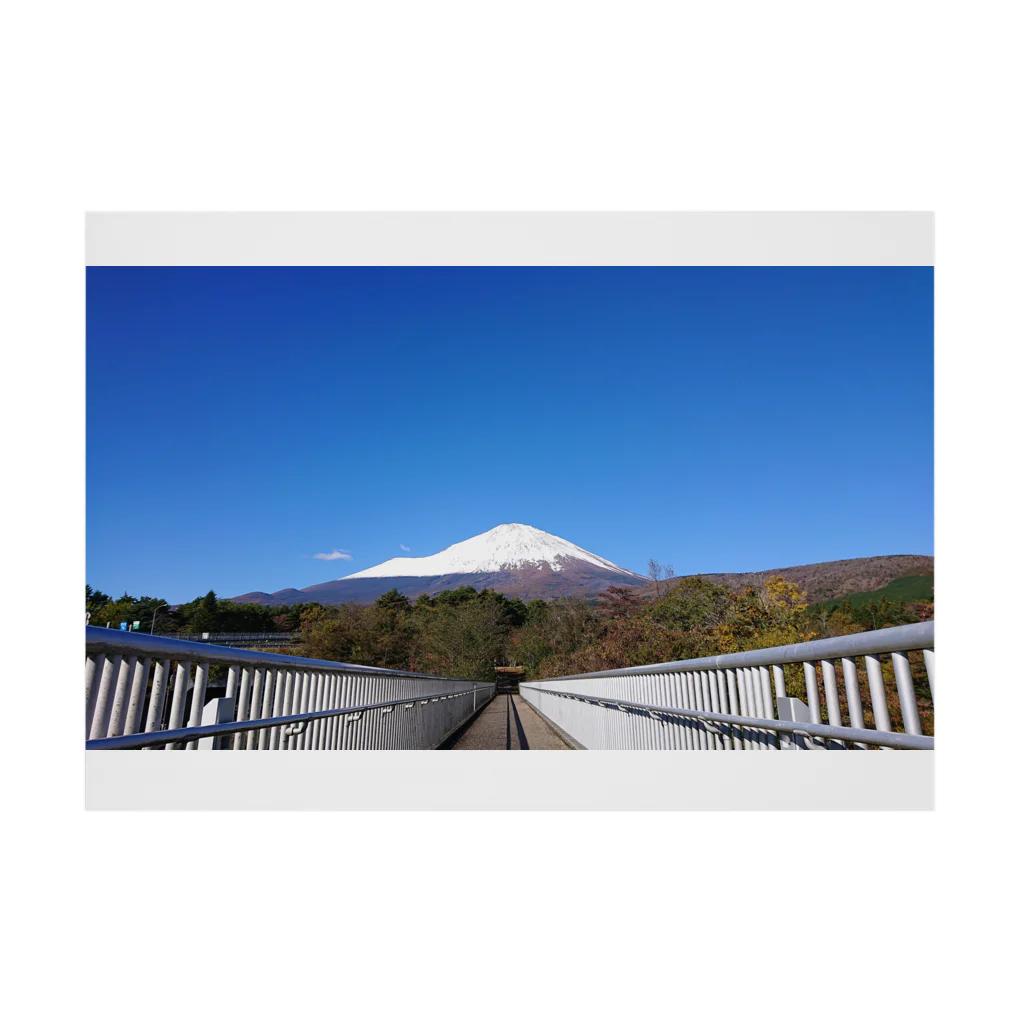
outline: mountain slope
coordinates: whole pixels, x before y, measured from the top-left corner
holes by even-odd
[[[918,602],[929,602],[934,600],[934,574],[926,575],[913,575],[897,578],[883,587],[869,591],[849,593],[840,598],[834,598],[812,605],[812,610],[824,607],[831,609],[848,600],[854,608],[885,599],[893,603],[904,601],[910,604]]]
[[[725,585],[737,593],[776,574],[795,584],[806,593],[808,602],[813,603],[844,597],[851,594],[876,590],[902,577],[934,573],[934,555],[887,555],[833,561],[744,573],[704,574],[702,578]],[[641,591],[647,596],[654,596],[657,590],[656,585],[648,582]],[[687,577],[678,577],[668,582],[673,587]],[[665,590],[664,582],[660,587]]]
[[[436,554],[418,558],[396,558],[336,580],[297,590],[291,588],[270,594],[254,591],[231,600],[263,604],[292,604],[315,600],[323,604],[368,603],[393,588],[411,598],[467,585],[479,589],[491,588],[512,597],[550,599],[561,596],[593,595],[612,586],[635,586],[645,582],[645,578],[553,534],[522,524],[505,524],[453,545]]]
[[[523,524],[506,524],[422,558],[395,558],[345,577],[300,589],[288,588],[272,593],[256,591],[230,598],[239,603],[286,605],[314,601],[324,604],[369,603],[393,588],[412,599],[467,585],[478,589],[491,588],[512,597],[551,599],[562,596],[592,596],[610,587],[637,587],[642,594],[652,597],[666,589],[665,582],[658,585],[564,539]],[[888,555],[818,563],[746,573],[705,574],[705,578],[726,585],[738,592],[775,574],[788,579],[806,593],[809,604],[875,590],[903,577],[933,573],[933,555]],[[676,577],[668,585],[675,585],[687,577]]]
[[[636,582],[646,579],[556,536],[526,525],[513,523],[501,525],[489,531],[453,545],[434,555],[415,558],[393,558],[379,565],[351,574],[343,579],[387,577],[421,577],[471,573],[506,572],[545,564],[557,573],[573,562],[583,562],[602,570],[633,577]]]

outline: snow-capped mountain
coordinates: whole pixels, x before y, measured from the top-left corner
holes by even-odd
[[[565,571],[575,561],[583,562],[611,572],[633,577],[633,583],[645,582],[646,578],[630,572],[557,536],[527,525],[512,523],[498,526],[489,531],[453,545],[434,555],[416,558],[393,558],[379,565],[351,574],[342,579],[447,575],[451,574],[509,572],[529,566],[535,568],[545,565],[554,573]]]
[[[428,556],[395,558],[339,579],[298,590],[290,589],[270,594],[259,592],[241,595],[232,600],[268,604],[291,604],[308,601],[334,604],[369,601],[394,588],[410,598],[466,585],[481,589],[487,588],[524,599],[593,594],[614,586],[634,586],[646,583],[646,578],[623,568],[560,537],[524,524],[505,524]]]

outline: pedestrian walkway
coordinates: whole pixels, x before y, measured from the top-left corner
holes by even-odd
[[[443,748],[455,750],[568,750],[572,748],[560,738],[550,726],[518,695],[504,694],[494,698],[460,735]]]

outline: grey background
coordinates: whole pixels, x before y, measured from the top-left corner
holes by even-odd
[[[351,212],[345,213],[90,213],[86,220],[86,265],[860,265],[931,265],[934,251],[934,223],[932,213],[840,213],[474,212],[404,213]]]

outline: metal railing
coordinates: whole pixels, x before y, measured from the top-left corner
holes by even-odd
[[[799,644],[691,660],[577,675],[520,684],[520,695],[583,748],[595,749],[820,749],[869,748],[934,749],[934,739],[921,724],[930,725],[934,684],[934,621],[930,621]],[[839,689],[838,670],[842,673],[843,691]],[[865,704],[872,720],[866,725]]]
[[[214,642],[226,640],[264,640],[268,641],[296,639],[302,637],[300,632],[265,632],[241,631],[239,632],[196,632],[192,633],[184,632],[161,632],[149,635],[182,640],[199,640],[205,642]]]
[[[90,750],[129,749],[433,749],[443,742],[494,696],[495,684],[308,659],[94,627],[86,627],[86,748]]]
[[[209,632],[199,633],[178,633],[160,632],[151,635],[180,640],[234,646],[290,646],[301,642],[302,634],[298,632],[266,632],[262,633],[252,632],[214,633]]]

